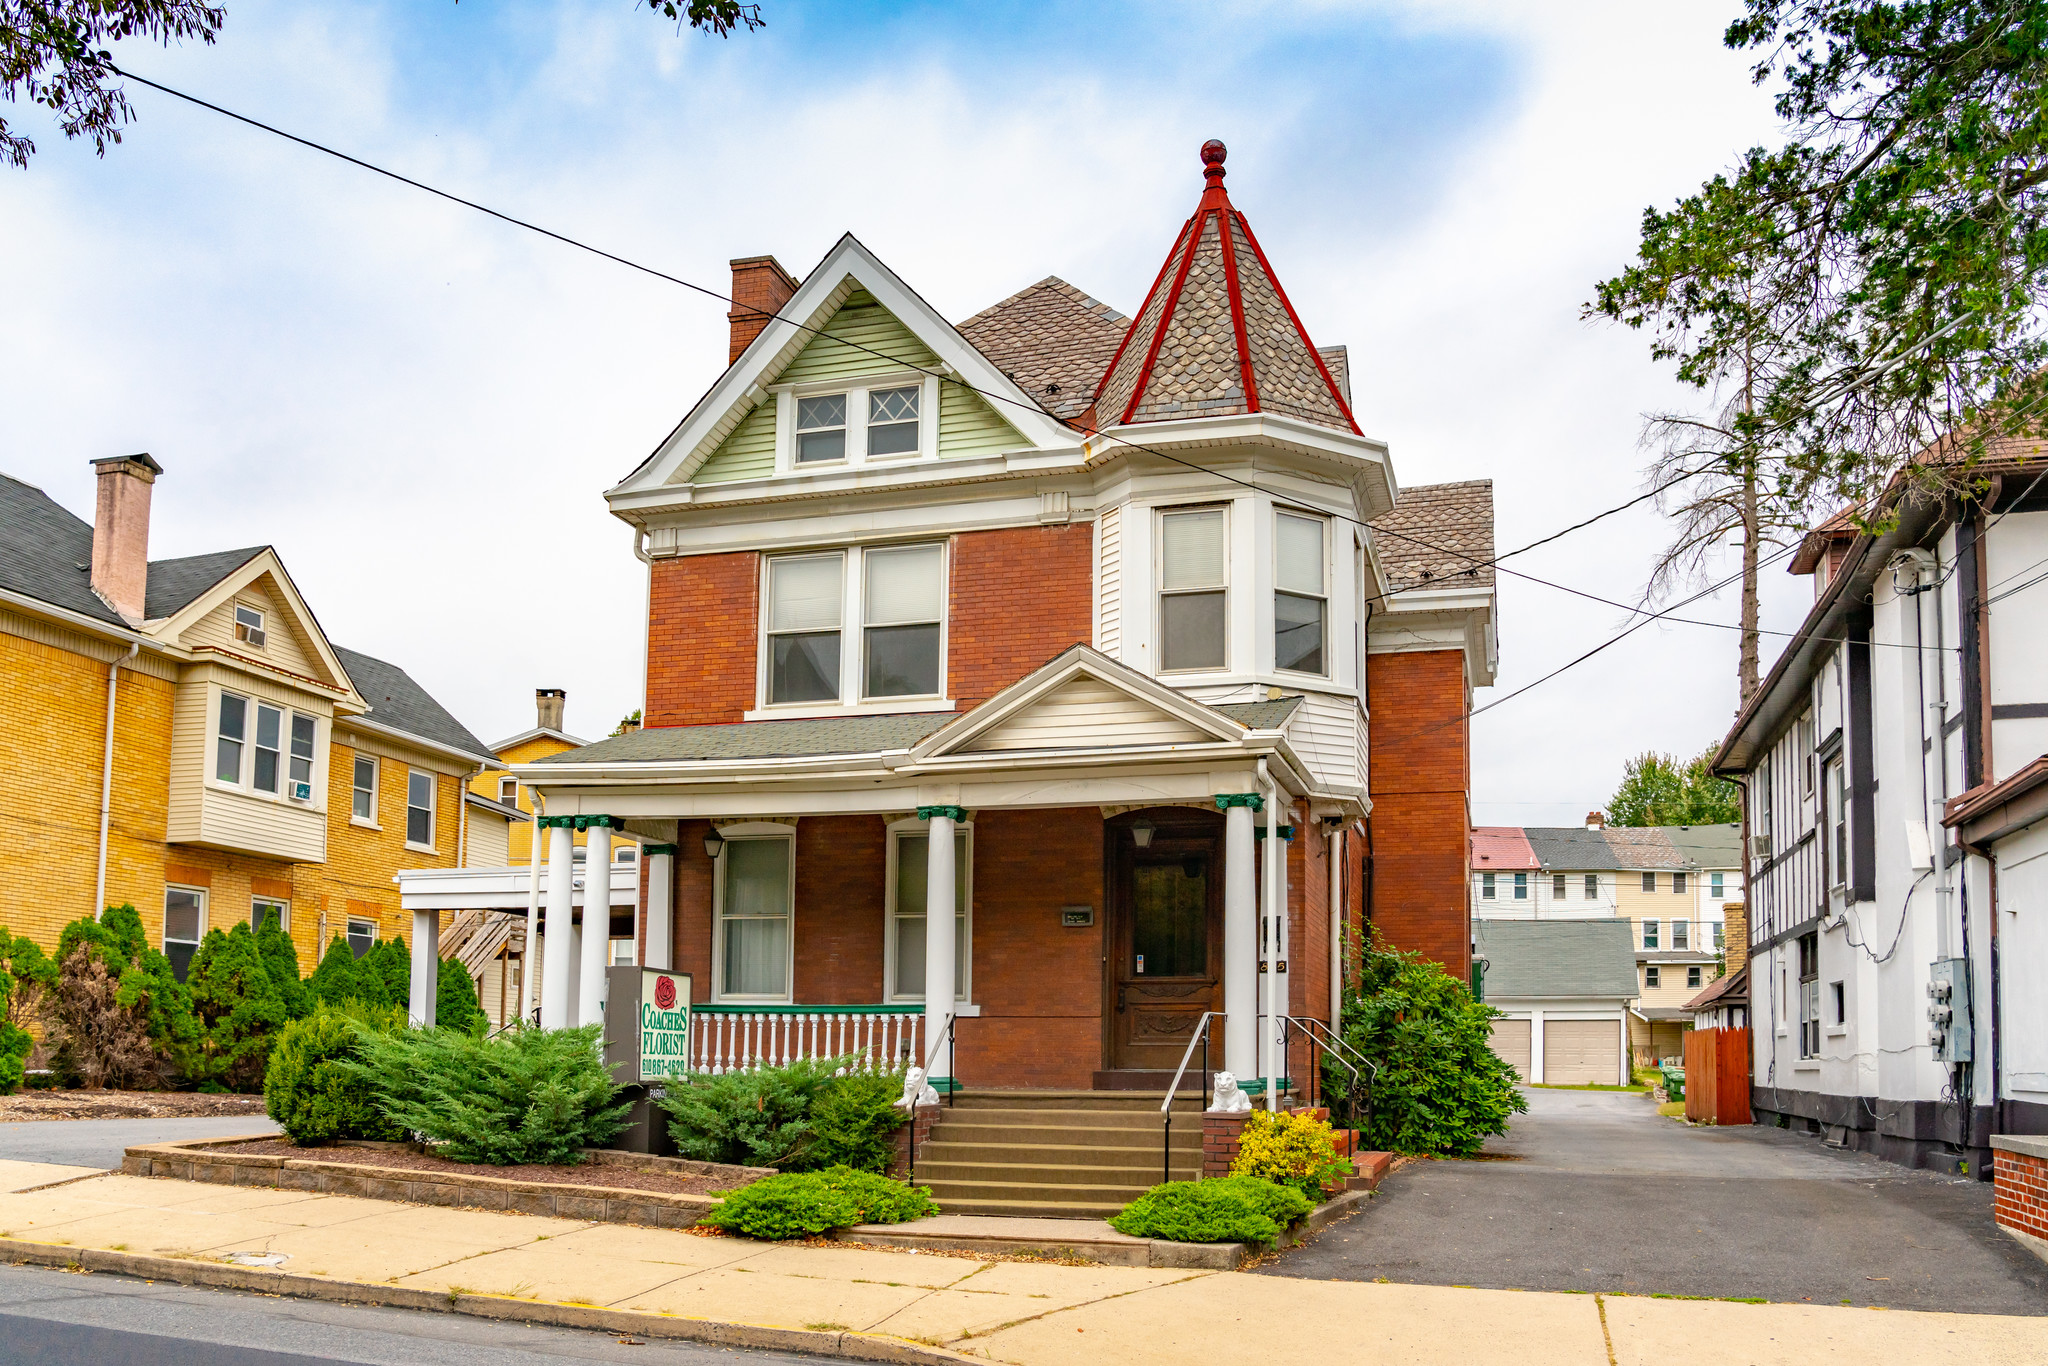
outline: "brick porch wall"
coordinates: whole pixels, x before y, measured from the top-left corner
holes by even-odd
[[[2048,1158],[2038,1154],[1994,1146],[1994,1217],[1997,1224],[2038,1241],[2028,1245],[2048,1257]],[[2039,1147],[2042,1140],[2025,1140],[2030,1147]]]
[[[1421,952],[1464,981],[1470,978],[1469,862],[1470,770],[1467,722],[1462,719],[1467,703],[1463,655],[1458,650],[1369,655],[1372,856],[1374,863],[1373,903],[1368,911],[1375,927],[1393,947]]]

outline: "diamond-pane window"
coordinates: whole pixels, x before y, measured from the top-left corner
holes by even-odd
[[[870,391],[867,432],[868,455],[875,456],[915,453],[918,448],[918,422],[919,388],[912,386],[895,389]]]
[[[800,464],[845,459],[845,430],[847,409],[846,394],[799,398],[797,406],[797,459]]]

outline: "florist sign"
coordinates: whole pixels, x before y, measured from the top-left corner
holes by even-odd
[[[644,1081],[686,1077],[688,1067],[691,1018],[690,975],[649,969],[642,971],[639,1018],[639,1077]]]

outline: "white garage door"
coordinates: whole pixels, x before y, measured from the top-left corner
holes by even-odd
[[[1501,1058],[1513,1067],[1520,1078],[1525,1081],[1529,1079],[1532,1060],[1531,1037],[1531,1022],[1527,1019],[1500,1018],[1492,1022],[1492,1047]]]
[[[1547,1020],[1544,1033],[1545,1082],[1553,1085],[1620,1084],[1620,1022],[1613,1020]]]

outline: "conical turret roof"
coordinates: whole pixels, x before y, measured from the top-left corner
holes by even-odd
[[[1097,427],[1261,412],[1282,415],[1353,433],[1360,432],[1340,388],[1300,322],[1243,215],[1233,207],[1223,187],[1226,147],[1213,139],[1202,147],[1206,188],[1098,387],[1093,411]]]

